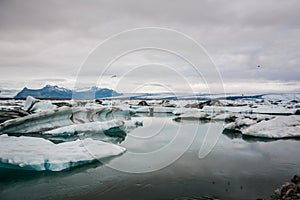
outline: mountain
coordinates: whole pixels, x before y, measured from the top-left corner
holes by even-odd
[[[83,91],[74,91],[62,87],[47,85],[46,86],[40,89],[29,89],[26,87],[15,96],[14,98],[25,98],[28,96],[32,96],[38,98],[55,98],[53,99],[68,98],[85,99],[102,98],[116,96],[122,95],[113,90],[105,88],[101,88],[93,87],[91,89]]]
[[[122,95],[122,94],[115,91],[111,89],[105,88],[92,87],[91,89],[84,91],[74,91],[73,96],[74,99],[87,99],[100,98],[113,97]]]
[[[38,98],[71,98],[72,96],[72,90],[67,89],[56,86],[46,85],[46,86],[40,89],[29,89],[26,87],[15,96],[15,98],[25,98],[28,96],[32,96]]]

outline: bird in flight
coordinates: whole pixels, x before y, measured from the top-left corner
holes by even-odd
[[[261,66],[260,65],[256,66],[260,68]]]
[[[113,78],[117,77],[117,75],[112,75],[111,78]]]

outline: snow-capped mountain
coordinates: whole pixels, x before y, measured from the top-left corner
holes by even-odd
[[[38,98],[71,98],[72,96],[72,90],[67,89],[56,86],[46,85],[46,86],[40,89],[29,89],[26,87],[22,88],[24,89],[18,93],[15,97],[16,98],[25,98],[28,96],[32,96]]]
[[[74,98],[83,99],[102,98],[115,96],[122,95],[111,89],[92,87],[91,89],[83,91],[75,91],[61,87],[56,86],[46,85],[46,86],[40,89],[29,89],[26,87],[15,96],[14,98],[25,98],[28,96],[32,96],[38,98],[58,98],[56,99],[65,98]]]

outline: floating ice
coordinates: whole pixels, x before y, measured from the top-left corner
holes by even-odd
[[[9,136],[5,134],[0,136],[0,166],[4,167],[20,169],[43,171],[43,170],[58,171],[93,162],[95,160],[119,155],[125,151],[125,148],[112,144],[87,138],[87,139],[55,144],[43,138],[27,137],[23,136],[19,137]]]
[[[35,98],[31,96],[27,96],[26,101],[24,103],[23,110],[28,111],[32,108],[33,104],[39,101],[40,100],[38,100]]]
[[[190,112],[196,110],[201,110],[201,112],[210,113],[233,113],[254,114],[263,114],[284,115],[292,115],[296,113],[298,109],[293,107],[291,108],[284,107],[281,105],[262,105],[256,104],[258,105],[244,106],[205,106],[201,109],[191,108],[179,108],[174,110],[172,114],[182,114],[188,112]]]
[[[122,110],[118,108],[110,107],[87,107],[89,108],[81,107],[74,108],[64,107],[60,107],[62,108],[52,110],[50,111],[37,113],[20,118],[9,120],[1,124],[0,125],[0,133],[30,133],[43,132],[58,128],[75,124],[79,124],[83,123],[99,121],[105,121],[115,119],[130,119],[131,110]]]
[[[252,113],[267,114],[284,115],[292,115],[296,113],[297,109],[292,108],[288,108],[284,107],[281,105],[257,105],[256,107],[252,109]]]
[[[278,93],[280,94],[267,94],[262,96],[263,99],[266,99],[270,101],[288,101],[295,100],[300,101],[300,93],[280,93],[282,94]]]
[[[29,96],[25,99],[27,100],[24,102],[23,110],[24,110],[30,113],[34,113],[46,111],[55,109],[57,106],[52,104],[51,101],[41,100],[39,100],[33,97]]]
[[[198,110],[200,109],[190,108],[179,108],[175,109],[172,113],[175,115],[178,115],[186,113],[191,113],[200,111]]]
[[[209,114],[202,112],[200,111],[202,110],[195,109],[195,110],[184,113],[174,118],[175,121],[184,120],[206,120],[211,119],[211,116]]]
[[[176,109],[172,107],[168,107],[154,106],[131,106],[132,109],[137,113],[174,113],[172,112]]]
[[[236,122],[229,123],[224,126],[224,130],[230,130],[237,131],[244,135],[259,137],[268,138],[287,138],[300,137],[300,116],[298,115],[283,116],[259,115],[242,115],[234,121]]]
[[[283,138],[300,137],[300,116],[298,115],[294,115],[296,116],[290,115],[292,116],[278,116],[270,120],[266,121],[262,121],[258,123],[254,124],[243,130],[242,129],[242,134],[247,135],[259,137],[270,138]]]
[[[251,114],[241,114],[235,118],[235,121],[227,124],[224,127],[225,130],[232,130],[240,132],[251,125],[252,125],[264,120],[269,120],[275,118],[275,116],[269,115]]]
[[[81,124],[75,124],[68,126],[63,127],[54,129],[49,131],[47,131],[43,134],[49,134],[55,136],[68,136],[83,132],[86,134],[91,133],[104,133],[104,131],[115,128],[121,128],[124,126],[124,122],[119,120],[115,120],[117,119],[108,121],[100,122],[92,122]]]

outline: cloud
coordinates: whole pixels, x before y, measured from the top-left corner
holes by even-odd
[[[0,81],[1,87],[19,88],[24,85],[41,86],[49,82],[71,87],[76,81],[76,77],[82,64],[92,50],[101,42],[112,35],[124,30],[133,28],[154,26],[171,28],[182,32],[190,36],[203,45],[219,69],[226,85],[235,84],[236,88],[231,86],[226,88],[236,91],[253,90],[253,85],[269,91],[271,87],[260,83],[272,83],[276,91],[296,91],[300,78],[300,39],[300,14],[299,10],[300,2],[296,0],[284,1],[277,1],[273,0],[259,1],[234,0],[229,2],[212,0],[162,1],[131,0],[121,1],[99,1],[93,0],[88,2],[68,0],[62,1],[58,0],[48,1],[30,0],[26,1],[16,0],[1,0],[0,5]],[[189,65],[171,56],[167,56],[162,52],[149,52],[145,51],[138,54],[132,54],[116,63],[117,67],[109,73],[122,75],[130,70],[132,66],[154,62],[176,67],[193,85],[201,85],[202,81],[195,76]],[[167,76],[163,70],[154,74],[159,82],[164,77],[170,82],[177,84],[177,88],[183,88],[175,81],[176,77]],[[97,68],[95,67],[85,72],[86,80],[98,79]],[[135,76],[135,84],[142,81],[143,73],[141,72]],[[205,78],[214,80],[215,73],[207,73]],[[140,43],[140,37],[129,41],[134,44]],[[121,39],[113,48],[121,46]],[[174,45],[181,46],[175,40]],[[257,69],[257,65],[261,65],[262,69]],[[257,84],[251,80],[260,80]],[[109,78],[106,85],[111,85]],[[200,55],[193,53],[195,58]],[[152,38],[159,39],[159,35]],[[251,86],[246,83],[253,82]],[[161,43],[167,42],[161,39]],[[201,87],[195,87],[202,91]],[[170,38],[170,43],[174,39]],[[285,84],[289,82],[289,87]]]

